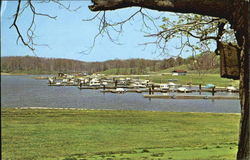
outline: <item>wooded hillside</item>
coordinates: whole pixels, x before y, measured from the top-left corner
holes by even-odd
[[[135,59],[121,60],[118,59],[101,62],[87,62],[75,60],[54,58],[42,58],[30,56],[21,56],[5,57],[1,57],[1,72],[13,73],[15,72],[35,74],[49,74],[61,72],[69,73],[76,72],[85,72],[91,74],[91,73],[107,71],[110,70],[115,69],[114,74],[144,74],[148,72],[153,72],[158,71],[185,64],[192,70],[197,70],[198,68],[205,69],[210,69],[217,68],[219,65],[218,61],[214,55],[210,53],[203,53],[198,56],[194,57],[190,57],[186,59],[179,57],[160,60]]]

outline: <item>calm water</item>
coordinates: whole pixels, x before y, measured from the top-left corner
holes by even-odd
[[[156,99],[151,99],[151,100],[143,98],[143,94],[137,93],[116,94],[110,93],[102,93],[98,90],[81,90],[76,87],[62,86],[64,87],[51,87],[47,85],[47,80],[39,80],[31,79],[30,76],[1,76],[1,107],[48,107],[73,108],[96,109],[104,109],[127,110],[142,110],[165,111],[190,112],[213,112],[236,113],[240,113],[240,105],[238,100],[178,100]],[[225,95],[231,96],[235,96],[235,94],[229,93]],[[210,92],[205,94],[211,94]]]

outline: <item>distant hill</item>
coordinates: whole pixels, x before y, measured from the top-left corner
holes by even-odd
[[[93,73],[116,74],[137,74],[160,73],[167,73],[177,69],[181,70],[185,70],[189,72],[205,71],[209,73],[219,73],[219,59],[212,53],[204,53],[195,57],[191,57],[184,59],[180,57],[176,58],[172,58],[160,60],[136,59],[132,59],[122,60],[118,59],[110,60],[102,62],[87,62],[75,60],[68,59],[54,58],[45,58],[30,56],[21,56],[1,57],[1,72],[10,73],[17,73],[40,74],[54,74],[59,72],[70,73],[78,72]]]
[[[9,57],[1,57],[1,72],[12,73],[21,73],[40,74],[44,74],[62,72],[77,72],[84,71],[87,67],[87,63],[85,62],[74,60],[67,59],[47,58],[42,58],[30,56],[13,56]]]
[[[31,56],[13,56],[9,57],[1,57],[1,72],[10,73],[18,73],[41,74],[52,74],[60,72],[68,73],[77,72],[86,72],[90,74],[92,73],[101,72],[105,71],[118,69],[118,71],[122,71],[122,68],[131,68],[132,74],[136,72],[145,73],[145,67],[151,68],[152,70],[156,70],[155,66],[162,61],[156,60],[136,59],[120,60],[118,59],[101,62],[87,62],[75,60],[68,59],[52,58],[43,58]],[[115,74],[120,74],[120,72],[115,72]]]

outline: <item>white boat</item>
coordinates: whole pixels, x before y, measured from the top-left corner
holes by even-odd
[[[89,86],[100,86],[100,81],[99,80],[94,78],[94,79],[91,80],[89,84]]]
[[[102,85],[106,85],[105,86],[109,84],[106,82],[102,82]]]
[[[124,88],[115,88],[117,89],[110,91],[113,93],[125,93],[126,92]]]
[[[51,78],[48,79],[49,83],[49,84],[53,84],[54,82],[55,81]]]
[[[92,82],[88,85],[91,86],[100,86],[100,83],[98,82]]]
[[[67,83],[68,81],[68,79],[64,79],[63,78],[62,83]]]
[[[170,82],[169,81],[168,86],[176,86],[176,84],[172,82]]]
[[[236,88],[232,86],[228,86],[227,88],[226,86],[227,91],[232,92],[232,91],[236,91],[237,89]]]
[[[166,84],[161,84],[160,87],[161,90],[169,90],[169,86]]]
[[[146,85],[144,85],[138,82],[134,82],[136,83],[132,84],[133,87],[138,88],[146,88]]]
[[[57,82],[53,85],[56,86],[61,86],[64,85],[60,82]]]
[[[192,91],[184,87],[180,87],[178,88],[177,89],[178,92],[183,92],[185,93],[188,92]]]
[[[125,89],[123,88],[116,88],[116,91],[121,92],[125,92]]]
[[[213,84],[208,84],[204,87],[207,88],[215,88],[215,85]]]

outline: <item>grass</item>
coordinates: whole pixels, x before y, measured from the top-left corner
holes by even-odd
[[[139,111],[83,110],[34,109],[21,109],[1,108],[2,120],[2,159],[5,160],[57,159],[66,160],[101,159],[161,159],[194,160],[192,159],[206,160],[235,159],[237,149],[239,114],[200,113],[161,112]]]
[[[222,87],[226,87],[230,85],[234,86],[238,88],[239,84],[239,80],[234,80],[225,78],[221,78],[219,72],[219,68],[215,69],[211,69],[207,71],[203,72],[200,72],[203,74],[198,74],[198,72],[189,70],[188,69],[187,65],[181,65],[174,67],[170,68],[156,72],[151,72],[153,73],[148,74],[148,76],[140,75],[135,75],[139,78],[146,79],[148,79],[153,82],[158,83],[168,83],[168,79],[175,79],[179,80],[176,83],[184,85],[191,83],[194,85],[198,85],[200,84],[204,85],[209,84],[214,84],[217,86]],[[171,74],[173,70],[184,70],[188,71],[187,75],[185,76],[172,76],[172,74]],[[122,76],[127,77],[133,77],[133,75],[129,73],[130,69],[122,68],[120,70],[121,75],[123,73],[124,75]],[[117,69],[111,69],[103,72],[101,73],[108,75],[114,75],[117,73]]]
[[[155,73],[172,73],[173,70],[184,70],[190,72],[190,70],[189,70],[187,65],[184,64],[184,65],[177,66],[162,70],[161,70]]]
[[[202,75],[196,74],[188,74],[185,76],[174,76],[171,74],[165,74],[161,75],[157,74],[159,75],[151,75],[147,77],[142,77],[140,78],[147,79],[148,79],[156,83],[167,83],[168,81],[168,79],[177,79],[177,82],[174,83],[176,83],[185,85],[189,83],[191,83],[194,85],[198,85],[200,84],[205,85],[211,83],[211,84],[215,84],[216,86],[225,87],[232,85],[236,87],[240,86],[239,85],[239,81],[238,80],[234,80],[223,78],[221,78],[219,74],[206,74]]]
[[[157,72],[154,73],[172,73],[173,70],[184,70],[188,72],[189,73],[200,73],[196,70],[190,70],[187,64],[183,64],[183,65],[172,67],[167,69],[161,70]],[[220,68],[213,68],[215,69],[203,70],[199,71],[202,73],[209,74],[219,74],[220,72]]]

